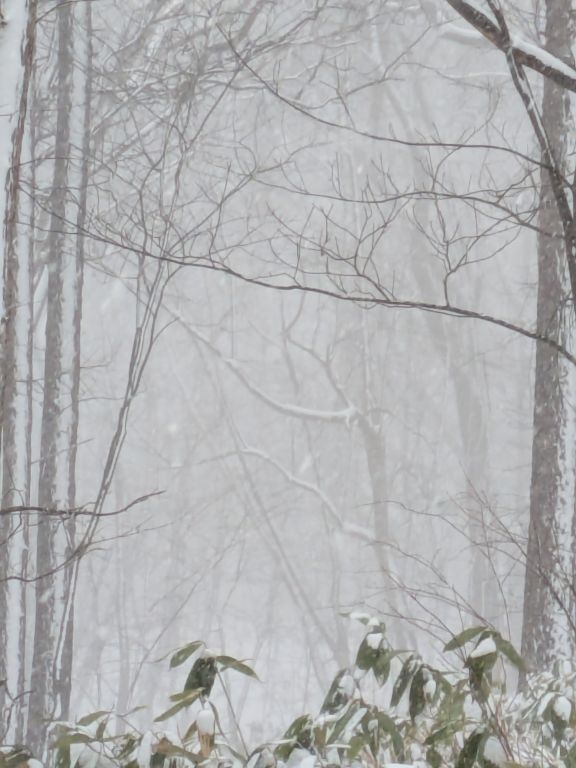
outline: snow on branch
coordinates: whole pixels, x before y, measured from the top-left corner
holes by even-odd
[[[515,60],[518,65],[527,67],[552,80],[568,90],[576,92],[576,70],[538,45],[524,40],[518,34],[511,35],[512,50]],[[500,50],[506,53],[508,42],[505,34],[494,20],[469,0],[446,0],[451,7],[467,22]]]
[[[312,421],[344,423],[348,428],[360,418],[360,414],[353,404],[347,404],[345,408],[335,410],[313,409],[290,403],[281,402],[270,396],[249,380],[242,371],[236,361],[225,356],[203,335],[196,329],[189,326],[178,317],[183,327],[193,337],[211,350],[217,357],[255,397],[277,411],[285,415]]]
[[[329,513],[333,521],[341,532],[358,538],[368,543],[375,544],[375,537],[371,531],[362,526],[344,521],[341,515],[332,501],[322,489],[318,485],[302,479],[293,474],[282,464],[268,454],[255,448],[245,447],[242,452],[249,456],[255,457],[274,466],[283,476],[290,483],[316,496],[322,503]]]

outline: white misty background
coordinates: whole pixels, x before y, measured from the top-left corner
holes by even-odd
[[[463,1],[103,0],[80,2],[3,0],[0,34],[0,150],[3,276],[0,567],[0,695],[7,743],[26,742],[41,755],[48,720],[146,705],[134,718],[143,729],[184,681],[161,660],[184,643],[200,639],[217,652],[248,660],[263,682],[230,676],[228,688],[235,717],[252,746],[274,737],[299,713],[317,709],[336,671],[349,664],[361,634],[344,615],[359,610],[382,617],[395,644],[434,660],[451,633],[484,622],[517,644],[530,664],[544,668],[574,650],[574,496],[576,449],[573,299],[576,282],[576,229],[573,222],[572,24],[570,0]],[[222,690],[214,695],[226,721],[235,728]]]

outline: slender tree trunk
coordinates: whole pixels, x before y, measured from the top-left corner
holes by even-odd
[[[576,375],[573,369],[547,345],[539,344],[536,349],[529,535],[527,553],[523,619],[522,651],[529,664],[547,667],[560,655],[573,655],[575,646],[574,605],[572,590],[572,557],[576,439],[574,409],[576,402]],[[537,322],[538,332],[566,344],[572,350],[574,313],[565,266],[566,261],[561,222],[547,174],[543,169],[539,213]],[[545,77],[542,110],[543,122],[559,167],[566,170],[566,159],[571,129],[569,93]],[[570,63],[572,37],[571,0],[546,0],[546,48],[560,58]]]
[[[73,46],[74,12],[72,5],[60,5],[57,11],[57,114],[53,176],[50,203],[50,221],[46,249],[48,276],[43,408],[42,413],[38,499],[40,506],[50,509],[72,509],[75,504],[75,468],[78,412],[79,339],[81,315],[82,252],[66,234],[67,223],[73,216],[68,190],[72,185],[73,172],[71,132],[73,109],[74,50]],[[30,717],[27,742],[40,755],[45,748],[46,732],[50,719],[67,717],[70,695],[72,652],[72,565],[65,565],[74,549],[74,519],[44,515],[40,518],[37,532],[36,563],[37,571],[35,629],[32,663]]]
[[[2,377],[1,401],[2,459],[2,508],[28,504],[30,499],[30,453],[29,422],[31,410],[31,382],[32,378],[30,350],[32,319],[29,252],[21,235],[19,223],[20,202],[19,197],[20,175],[24,156],[29,85],[34,55],[36,1],[32,0],[18,8],[12,8],[5,27],[0,30],[0,69],[5,80],[0,87],[1,112],[5,113],[0,119],[0,140],[4,153],[0,160],[7,170],[6,187],[0,195],[2,222],[0,245],[3,261],[3,304],[1,361]],[[0,678],[5,682],[0,688],[0,740],[17,741],[23,736],[25,699],[17,697],[25,691],[26,591],[23,579],[27,572],[28,534],[28,516],[23,514],[0,517]]]

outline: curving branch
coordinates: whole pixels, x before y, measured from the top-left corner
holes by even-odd
[[[517,65],[526,67],[552,80],[559,85],[571,91],[576,93],[576,69],[566,64],[558,58],[539,46],[524,40],[516,34],[509,38],[500,25],[468,0],[445,0],[466,22],[506,55],[511,44],[513,55]]]

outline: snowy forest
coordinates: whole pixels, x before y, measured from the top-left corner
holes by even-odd
[[[420,768],[576,768],[576,134],[574,122],[576,7],[571,0],[0,0],[0,252],[2,260],[0,343],[0,768],[377,768],[402,765]]]

